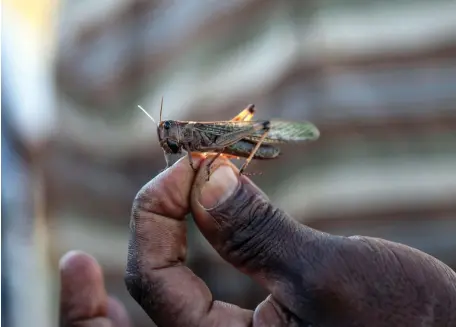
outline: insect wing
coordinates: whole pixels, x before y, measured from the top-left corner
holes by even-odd
[[[228,134],[241,132],[251,129],[253,125],[259,122],[247,121],[216,121],[214,122],[191,122],[193,129],[205,134],[209,138],[220,136],[222,137]],[[229,158],[240,158],[235,152],[230,154],[225,152],[223,155]],[[212,152],[205,152],[204,155],[213,154]]]
[[[228,133],[244,130],[251,128],[257,121],[216,121],[214,122],[194,122],[193,127],[198,130],[207,134],[218,135],[224,135]]]
[[[305,121],[298,122],[278,120],[271,120],[270,123],[270,129],[267,136],[264,141],[266,143],[283,143],[292,142],[309,141],[313,141],[318,139],[320,135],[318,128],[313,124],[309,122]],[[258,141],[261,137],[261,132],[257,132],[248,139],[254,141]]]
[[[318,128],[313,123],[306,121],[297,122],[280,120],[270,120],[270,129],[264,141],[266,143],[281,143],[307,141],[313,141],[318,139],[320,135]],[[194,122],[194,128],[207,134],[218,135],[222,135],[233,132],[248,129],[254,124],[259,123],[256,121],[219,121],[215,122]],[[259,141],[264,131],[260,130],[253,133],[249,136],[246,136],[245,139],[255,142]]]
[[[237,115],[231,119],[231,122],[246,121],[251,121],[254,116],[255,112],[254,105],[251,104],[244,109]],[[233,149],[226,149],[226,152],[222,155],[228,158],[234,158],[239,159],[239,155],[243,156],[247,155],[241,151],[239,151],[234,145]],[[229,150],[230,151],[237,154],[228,154]],[[241,141],[240,145],[246,144]],[[210,153],[205,153],[206,155]]]

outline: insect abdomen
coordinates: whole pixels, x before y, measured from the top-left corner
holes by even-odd
[[[243,157],[248,157],[251,153],[256,145],[257,144],[246,140],[242,140],[234,144],[225,148],[224,153],[236,156]],[[272,145],[266,144],[262,144],[259,148],[255,154],[253,158],[256,159],[273,159],[279,156],[280,152],[280,149]]]

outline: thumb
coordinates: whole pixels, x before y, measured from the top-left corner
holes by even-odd
[[[237,168],[226,159],[220,158],[211,166],[212,174],[207,182],[207,159],[200,167],[192,189],[191,198],[192,212],[196,223],[203,234],[220,255],[238,269],[254,278],[273,294],[278,282],[283,285],[291,283],[298,283],[302,285],[303,277],[308,283],[319,274],[316,270],[325,249],[321,243],[330,236],[314,230],[298,223],[281,210],[273,206],[259,189],[246,176],[240,176]]]

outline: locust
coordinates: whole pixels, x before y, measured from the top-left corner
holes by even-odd
[[[196,171],[192,157],[192,153],[198,152],[206,155],[211,154],[216,154],[207,164],[208,176],[210,172],[210,167],[219,156],[223,155],[229,158],[247,158],[239,171],[239,175],[245,174],[246,169],[252,159],[264,160],[277,158],[282,153],[278,145],[291,142],[316,141],[320,135],[318,128],[309,121],[289,121],[276,119],[255,121],[251,120],[255,114],[255,104],[250,104],[229,121],[209,121],[205,122],[170,120],[162,120],[163,102],[162,98],[160,109],[160,119],[158,124],[142,107],[138,106],[157,126],[157,131],[159,143],[164,152],[167,165],[169,167],[169,157],[174,154],[182,154],[182,150],[186,150],[190,166]]]

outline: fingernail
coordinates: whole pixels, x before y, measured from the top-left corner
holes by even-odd
[[[68,266],[73,264],[73,262],[86,261],[92,260],[93,258],[87,254],[81,251],[77,250],[71,250],[66,253],[61,257],[59,261],[59,265],[62,269],[67,267]]]
[[[227,200],[233,193],[237,187],[239,183],[238,177],[235,173],[232,168],[226,165],[220,165],[210,176],[209,181],[205,183],[202,189],[199,203],[205,208],[208,209],[213,208]]]

